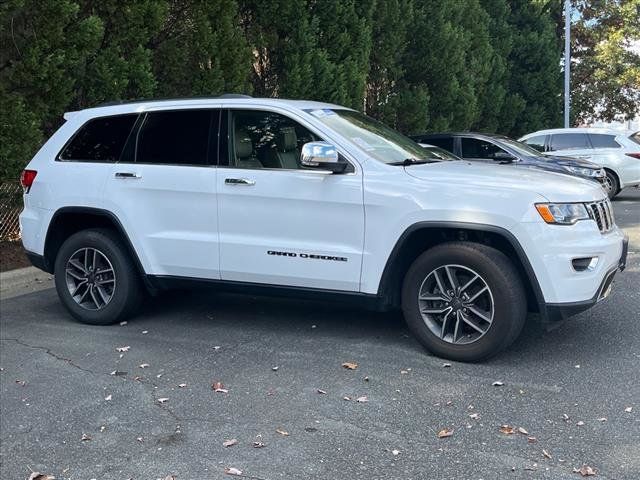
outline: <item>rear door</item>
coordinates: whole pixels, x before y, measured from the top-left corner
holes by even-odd
[[[566,156],[590,160],[594,154],[588,135],[585,133],[572,132],[574,133],[555,133],[550,135],[549,142],[549,151],[558,156]]]
[[[148,274],[219,279],[218,224],[216,197],[216,174],[215,163],[220,109],[183,109],[164,111],[149,111],[142,115],[125,148],[122,160],[114,165],[106,185],[105,200],[125,228]]]
[[[307,142],[324,140],[304,118],[266,108],[232,109],[225,115],[221,134],[227,155],[221,154],[217,182],[220,235],[221,276],[223,280],[349,291],[359,291],[364,236],[364,218],[362,173],[353,163],[345,174],[333,174],[302,168],[299,159],[301,146]]]

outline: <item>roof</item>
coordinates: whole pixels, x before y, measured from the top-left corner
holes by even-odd
[[[618,136],[629,136],[635,133],[630,130],[606,128],[602,127],[582,127],[580,128],[561,128],[540,130],[523,136],[522,138],[529,138],[533,136],[558,133],[581,133],[602,134],[606,134]]]
[[[217,97],[199,97],[164,99],[146,99],[118,102],[111,102],[82,110],[78,111],[65,113],[64,118],[68,120],[73,116],[80,114],[92,117],[141,112],[151,109],[164,108],[168,109],[175,108],[193,107],[240,106],[281,106],[300,110],[309,109],[321,109],[325,108],[336,109],[347,109],[347,107],[322,102],[306,100],[297,100],[274,98],[255,98],[244,95],[236,95],[231,94]]]

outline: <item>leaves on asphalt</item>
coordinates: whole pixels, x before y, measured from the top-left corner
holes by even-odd
[[[276,428],[276,433],[277,433],[283,436],[289,436],[289,433],[286,431],[282,429],[278,428],[277,430]]]
[[[166,480],[177,480],[177,477],[174,475],[168,475],[163,479]]]
[[[107,395],[104,399],[106,401],[111,401],[112,399],[112,394]]]
[[[394,456],[398,456],[401,452],[399,450],[395,449],[393,450],[391,450],[392,455]]]
[[[242,476],[243,475],[243,471],[234,467],[225,467],[224,469],[224,473],[228,475],[238,476]]]
[[[120,353],[124,353],[129,351],[130,350],[130,346],[125,346],[121,347],[116,347],[116,351]]]
[[[481,416],[477,413],[471,413],[473,414],[469,414],[469,416],[471,419],[478,420],[480,417]]]
[[[178,384],[179,389],[180,388],[184,388],[187,387],[187,384],[185,383],[182,383]]]
[[[542,453],[545,458],[552,459],[552,458],[551,454],[546,450],[544,449],[543,448]]]
[[[254,441],[252,444],[253,447],[256,448],[261,448],[266,447],[266,444],[261,441]]]
[[[166,403],[169,399],[167,398],[159,398],[157,399],[158,403],[162,404]]]
[[[51,475],[45,474],[43,474],[39,472],[32,472],[30,476],[29,475],[28,480],[55,480],[55,477]]]
[[[358,364],[354,362],[344,362],[343,364],[342,362],[342,367],[346,369],[353,370],[357,369],[358,368]]]
[[[444,438],[451,437],[453,434],[454,430],[453,429],[449,429],[445,428],[443,429],[442,429],[437,433],[437,437],[440,438]]]
[[[627,413],[631,413],[632,411],[632,407],[630,406],[627,407],[623,410]]]
[[[587,465],[583,465],[579,468],[575,468],[573,469],[573,473],[578,473],[582,476],[585,477],[590,476],[594,476],[597,474],[597,470]]]
[[[537,438],[533,436],[529,436],[527,439],[528,443],[534,444],[532,443],[537,443]]]
[[[27,383],[26,381],[17,379],[16,381],[15,379],[15,383],[19,385],[24,387],[24,385],[25,387]]]
[[[228,393],[228,389],[225,388],[222,382],[217,381],[212,384],[212,390],[217,393]]]
[[[144,368],[148,368],[150,365],[147,363],[143,363],[139,365],[139,368],[144,369]]]
[[[504,434],[509,435],[511,435],[515,433],[515,428],[511,426],[507,425],[503,425],[499,427],[499,431]]]
[[[223,446],[226,447],[230,447],[238,444],[238,440],[234,438],[232,439],[226,440],[223,442]]]
[[[328,393],[326,391],[321,389],[317,389],[317,393],[320,394],[324,395],[324,394]]]
[[[444,368],[450,368],[451,366],[451,364],[449,363],[443,363],[442,366]]]
[[[115,376],[126,376],[128,372],[115,370],[111,372],[110,371],[110,375]]]
[[[85,433],[83,433],[81,437],[81,441],[88,441],[92,440],[92,437]]]
[[[491,385],[495,387],[504,386],[504,383],[501,381],[494,381]]]
[[[524,435],[529,435],[529,432],[525,429],[522,427],[518,427],[518,432]]]
[[[365,395],[361,396],[356,398],[356,402],[361,403],[367,403],[369,401],[367,396]]]

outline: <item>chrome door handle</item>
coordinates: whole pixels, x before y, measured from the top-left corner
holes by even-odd
[[[115,174],[115,178],[122,179],[137,179],[141,178],[141,175],[136,173],[130,172],[116,172]]]
[[[255,181],[243,178],[226,178],[225,180],[225,184],[228,185],[247,186],[251,186],[255,185]]]

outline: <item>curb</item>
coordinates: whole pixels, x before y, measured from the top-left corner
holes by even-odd
[[[33,291],[53,287],[53,275],[36,268],[32,266],[8,271],[0,273],[0,291],[4,299]]]

